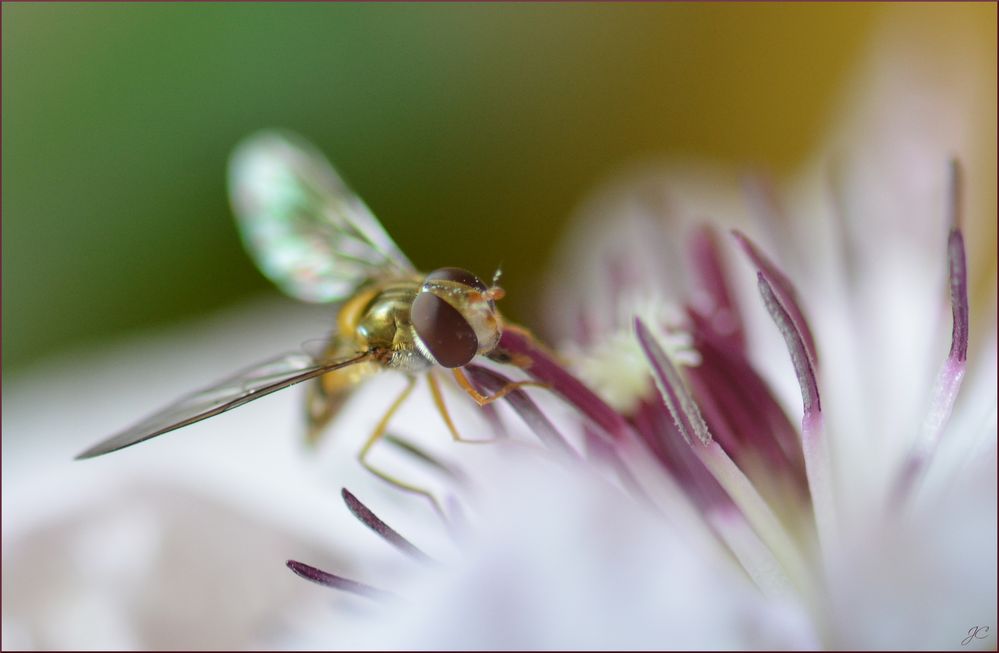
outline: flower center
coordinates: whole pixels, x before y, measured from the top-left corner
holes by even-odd
[[[693,338],[687,328],[683,314],[676,305],[647,297],[636,296],[619,303],[614,327],[596,336],[592,344],[582,347],[573,342],[563,346],[563,353],[572,371],[610,406],[625,415],[632,415],[642,401],[651,397],[654,390],[648,362],[632,326],[635,317],[639,317],[651,328],[670,357],[678,367],[692,367],[700,364],[701,358],[693,343]]]

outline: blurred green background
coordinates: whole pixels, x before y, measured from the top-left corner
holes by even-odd
[[[594,185],[623,164],[661,155],[697,155],[789,172],[820,137],[840,84],[860,57],[866,38],[887,9],[881,5],[578,5],[246,4],[3,4],[3,135],[3,369],[9,371],[73,345],[108,340],[129,330],[176,320],[271,290],[241,250],[225,198],[225,159],[239,138],[262,127],[281,126],[300,132],[326,152],[418,266],[462,265],[486,275],[505,261],[506,311],[526,318],[535,279],[571,210]],[[995,6],[982,5],[951,10],[978,12],[995,28]]]

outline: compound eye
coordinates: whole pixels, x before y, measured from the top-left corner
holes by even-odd
[[[445,267],[433,271],[426,277],[425,281],[442,280],[457,282],[474,289],[481,293],[485,293],[488,289],[485,283],[474,274],[464,269],[453,267]]]
[[[458,310],[432,292],[419,292],[413,302],[411,309],[411,321],[417,334],[423,343],[440,365],[447,368],[461,367],[471,361],[477,353],[478,343],[475,331]]]

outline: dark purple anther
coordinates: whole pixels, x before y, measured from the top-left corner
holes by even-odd
[[[362,583],[341,577],[300,562],[289,559],[286,564],[295,574],[310,581],[323,586],[373,598],[389,598],[394,596],[390,593]]]
[[[911,495],[935,452],[949,419],[966,371],[969,333],[969,307],[967,262],[963,235],[960,228],[961,218],[961,169],[959,163],[955,160],[950,162],[949,217],[950,229],[947,247],[950,295],[953,321],[951,346],[948,356],[938,376],[930,403],[929,411],[919,438],[915,441],[896,481],[889,506],[892,511]]]
[[[737,230],[731,231],[738,244],[772,289],[775,297],[792,322],[795,329],[800,333],[805,350],[812,367],[818,367],[818,356],[813,336],[797,300],[797,294],[792,283],[756,246],[749,238]]]
[[[758,288],[766,308],[779,330],[789,351],[802,396],[803,408],[806,418],[810,415],[822,411],[816,378],[803,333],[778,298],[774,288],[768,281],[765,274],[761,271],[757,273]]]
[[[966,361],[967,357],[969,330],[969,311],[966,256],[963,235],[959,229],[955,228],[950,231],[948,246],[949,279],[952,309],[952,340],[950,352],[950,357],[962,363]]]
[[[347,489],[342,487],[341,495],[350,512],[361,522],[389,543],[406,554],[423,561],[431,561],[431,558],[403,537],[379,518]]]

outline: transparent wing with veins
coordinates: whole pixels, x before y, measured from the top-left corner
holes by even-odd
[[[369,352],[342,359],[321,361],[307,354],[301,353],[286,354],[257,364],[208,387],[185,396],[148,417],[79,454],[78,459],[89,458],[112,452],[141,442],[232,409],[287,387],[338,369],[362,362],[373,355]]]
[[[415,269],[372,213],[339,176],[321,153],[299,137],[284,132],[268,131],[251,136],[236,149],[229,163],[229,193],[243,241],[260,270],[287,294],[309,302],[330,302],[345,298],[366,280],[393,274],[409,274]]]

